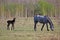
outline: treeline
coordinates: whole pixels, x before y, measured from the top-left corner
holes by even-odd
[[[31,0],[22,0],[24,1],[20,0],[20,3],[19,0],[15,1],[17,0],[13,0],[9,2],[8,0],[0,0],[0,18],[4,18],[15,17],[32,17],[36,14],[47,15],[53,17],[60,16],[60,14],[58,10],[57,12],[58,8],[56,8],[56,6],[54,4],[47,2],[43,0],[37,0],[39,1],[33,0],[35,1]],[[12,3],[12,1],[13,1],[13,2]],[[60,10],[60,9],[59,8],[59,10]]]

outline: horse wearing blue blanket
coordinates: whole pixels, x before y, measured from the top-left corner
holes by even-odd
[[[50,27],[50,28],[53,32],[54,27],[52,22],[50,18],[48,16],[36,15],[34,17],[34,29],[36,32],[36,25],[38,22],[43,24],[41,30],[42,31],[45,24],[46,24],[47,30],[48,31],[49,31],[48,26],[49,23]]]

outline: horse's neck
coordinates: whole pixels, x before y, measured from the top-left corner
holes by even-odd
[[[15,19],[12,20],[15,21]]]

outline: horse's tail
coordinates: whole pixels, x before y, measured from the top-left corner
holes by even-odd
[[[54,26],[50,18],[48,17],[47,17],[50,27],[50,28],[53,32]]]

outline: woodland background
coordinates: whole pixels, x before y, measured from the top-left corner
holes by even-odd
[[[54,17],[60,17],[60,0],[0,0],[0,18],[4,18],[15,17],[32,17],[36,14],[49,15],[47,16]]]

